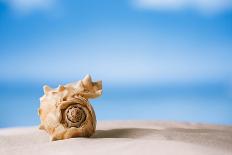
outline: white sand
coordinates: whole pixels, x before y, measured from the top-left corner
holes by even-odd
[[[166,155],[172,154],[181,155],[232,155],[232,126],[222,126],[185,123],[164,122],[138,121],[112,121],[110,122],[98,122],[96,134],[91,138],[72,138],[72,139],[50,142],[47,134],[43,131],[38,130],[36,127],[24,128],[18,128],[0,129],[0,155],[21,155],[19,154],[28,155],[38,155],[36,154],[57,155],[63,154],[67,155],[90,154],[97,154],[101,155],[104,154],[113,154],[117,155],[126,154],[138,154],[147,155],[145,154]]]

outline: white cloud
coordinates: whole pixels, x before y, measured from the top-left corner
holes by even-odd
[[[55,2],[55,0],[3,0],[3,2],[7,3],[11,8],[19,13],[29,13],[34,11],[49,10],[54,6]]]
[[[210,14],[222,12],[227,10],[232,9],[232,0],[134,0],[134,4],[138,7],[140,8],[158,10],[173,11],[187,9],[192,9],[198,11],[202,13]]]

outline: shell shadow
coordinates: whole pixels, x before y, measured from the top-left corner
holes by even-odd
[[[91,137],[94,138],[135,138],[147,136],[151,134],[154,134],[158,132],[158,130],[154,129],[137,128],[121,128],[117,129],[103,130],[97,130],[95,134]]]
[[[199,144],[207,146],[222,148],[226,150],[232,150],[231,146],[232,142],[232,132],[231,128],[227,130],[204,129],[195,129],[173,128],[169,128],[157,130],[157,129],[135,128],[115,128],[117,129],[103,130],[97,130],[95,134],[91,137],[94,138],[131,138],[135,139],[139,138],[154,139],[164,139],[168,140],[185,142],[189,143],[193,143],[199,145]]]

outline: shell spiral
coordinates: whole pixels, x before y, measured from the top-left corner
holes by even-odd
[[[63,86],[59,86],[58,88],[54,89],[44,85],[44,95],[40,99],[41,104],[39,110],[38,110],[41,121],[40,128],[48,132],[52,140],[57,140],[70,138],[75,137],[88,137],[94,134],[96,127],[96,118],[94,110],[88,100],[90,98],[96,98],[102,94],[102,85],[101,81],[96,82],[92,82],[91,77],[87,75],[84,79],[75,83],[68,84]]]
[[[86,113],[83,109],[79,104],[75,104],[77,105],[71,105],[65,110],[64,115],[65,123],[66,123],[68,127],[80,127],[85,120],[86,118]]]

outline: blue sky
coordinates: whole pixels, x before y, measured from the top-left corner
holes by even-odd
[[[114,83],[173,82],[194,81],[223,80],[232,81],[232,2],[228,0],[196,1],[173,0],[171,1],[143,0],[125,1],[119,0],[81,1],[35,0],[31,1],[27,0],[9,0],[11,1],[0,0],[0,7],[0,80],[29,80],[33,81],[38,80],[59,80],[64,79],[68,81],[79,79],[85,74],[90,73],[97,79],[102,79]]]
[[[226,0],[97,0],[72,0],[68,1],[54,0],[0,0],[0,99],[0,127],[35,125],[40,122],[36,112],[39,105],[39,97],[43,94],[42,85],[47,84],[53,87],[83,78],[85,74],[91,74],[94,80],[103,80],[103,96],[98,100],[90,100],[96,111],[98,120],[143,119],[202,122],[211,123],[232,124],[231,106],[232,96],[232,0]]]

